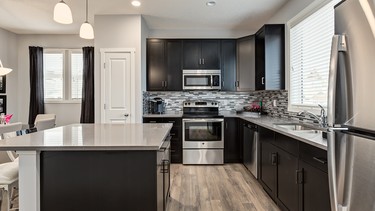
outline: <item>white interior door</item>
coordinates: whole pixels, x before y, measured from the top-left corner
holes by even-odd
[[[131,104],[131,97],[132,89],[131,69],[133,68],[131,52],[104,52],[104,59],[102,58],[105,62],[103,66],[104,66],[104,72],[102,80],[102,93],[104,92],[104,96],[101,97],[104,99],[102,114],[102,122],[107,123],[130,123],[132,118],[131,117],[132,113]]]

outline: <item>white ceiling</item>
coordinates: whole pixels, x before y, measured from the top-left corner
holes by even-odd
[[[290,0],[216,0],[216,6],[212,7],[206,6],[206,0],[140,0],[142,4],[138,9],[130,5],[131,0],[89,0],[89,22],[95,26],[94,19],[94,15],[113,14],[142,14],[150,30],[229,30],[245,30],[254,31],[262,25],[283,5]],[[73,16],[73,24],[69,25],[65,25],[59,24],[53,21],[53,11],[54,5],[60,0],[0,0],[0,27],[18,34],[77,34],[80,26],[84,21],[85,17],[85,0],[65,0],[72,10]]]

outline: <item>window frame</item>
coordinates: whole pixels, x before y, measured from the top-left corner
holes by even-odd
[[[76,48],[69,49],[67,48],[45,48],[43,54],[47,53],[62,53],[63,55],[63,99],[44,98],[44,103],[47,104],[79,104],[81,103],[81,99],[73,99],[71,95],[71,82],[72,78],[71,69],[71,54],[74,53],[83,53],[82,49]]]
[[[289,112],[293,112],[308,111],[318,115],[321,111],[320,107],[317,106],[319,105],[314,106],[302,105],[293,105],[291,104],[290,93],[291,86],[290,79],[290,73],[291,69],[290,60],[290,32],[291,28],[295,26],[314,13],[329,3],[333,1],[334,0],[317,0],[315,1],[314,1],[294,17],[287,22],[286,27],[286,70],[288,71],[285,71],[286,85],[288,92],[288,106],[287,111]]]

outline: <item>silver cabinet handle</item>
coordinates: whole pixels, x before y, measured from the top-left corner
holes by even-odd
[[[203,64],[202,63],[202,59],[199,59],[199,65]]]
[[[266,84],[264,82],[265,77],[262,77],[261,81],[262,85]]]
[[[205,59],[202,59],[203,65],[205,64]]]

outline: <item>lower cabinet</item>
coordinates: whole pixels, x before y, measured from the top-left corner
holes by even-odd
[[[143,120],[144,123],[173,123],[173,126],[170,132],[171,138],[171,163],[182,163],[182,152],[183,154],[182,147],[182,122],[181,118],[152,118],[144,117]]]
[[[321,211],[330,210],[329,191],[327,168],[326,157],[327,159],[327,152],[307,144],[302,143],[294,139],[277,133],[271,130],[259,127],[260,151],[260,173],[259,180],[264,189],[282,210],[299,211],[313,211],[317,210]]]
[[[239,130],[242,128],[242,124],[240,122],[241,120],[237,118],[224,118],[224,163],[242,163],[242,141]]]

